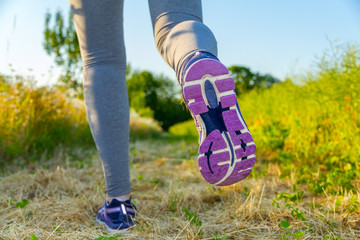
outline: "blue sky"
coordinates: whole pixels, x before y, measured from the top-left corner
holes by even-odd
[[[227,0],[221,1],[203,0],[203,11],[204,21],[212,30],[217,38],[219,57],[225,65],[244,65],[249,67],[254,71],[271,74],[282,79],[289,75],[311,70],[316,63],[316,56],[321,56],[324,51],[330,47],[330,43],[335,41],[340,44],[360,43],[360,0],[273,0],[269,1],[261,0],[244,1],[240,0]],[[54,83],[60,71],[56,66],[52,57],[46,55],[42,47],[45,13],[48,8],[52,13],[59,9],[68,14],[69,1],[51,0],[0,0],[0,73],[10,74],[12,68],[17,73],[25,75],[34,75],[41,85]],[[128,62],[135,68],[141,70],[149,70],[155,73],[162,73],[175,79],[173,71],[165,64],[156,50],[153,38],[151,23],[146,0],[125,0],[125,9],[124,16],[126,49]]]

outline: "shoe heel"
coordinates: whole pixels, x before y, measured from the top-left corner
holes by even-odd
[[[200,141],[198,162],[202,176],[210,183],[219,186],[231,185],[247,177],[251,172],[255,162],[256,147],[244,121],[237,103],[234,80],[230,77],[228,69],[218,61],[213,59],[201,59],[191,65],[185,74],[183,90],[184,99],[193,116],[199,124],[204,134]]]

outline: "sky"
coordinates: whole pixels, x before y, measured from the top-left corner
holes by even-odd
[[[360,42],[360,0],[268,0],[225,0],[221,1],[209,0],[202,0],[204,22],[215,34],[218,44],[218,57],[226,66],[239,65],[250,67],[254,72],[269,73],[283,80],[285,77],[309,71],[316,66],[317,59],[333,44],[352,44]],[[52,13],[59,9],[66,15],[69,11],[69,3],[65,0],[0,0],[0,74],[19,74],[27,76],[33,75],[40,85],[54,84],[61,71],[55,64],[53,57],[47,55],[42,46],[45,14],[48,9]],[[163,74],[175,80],[175,75],[172,69],[162,60],[155,47],[147,0],[125,0],[124,11],[124,24],[126,51],[128,61],[134,69],[151,71],[156,74]]]

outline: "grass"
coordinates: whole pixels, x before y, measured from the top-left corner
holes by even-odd
[[[292,239],[292,233],[303,232],[302,238],[323,239],[327,236],[345,239],[356,239],[360,232],[360,210],[353,206],[358,206],[355,200],[359,198],[359,192],[348,192],[340,197],[335,195],[321,196],[305,193],[300,197],[290,197],[294,194],[293,182],[286,179],[280,179],[281,167],[275,163],[270,164],[265,175],[257,178],[249,178],[237,184],[227,187],[213,187],[202,179],[195,161],[196,157],[197,144],[183,141],[179,141],[175,144],[160,138],[156,140],[139,140],[131,143],[131,172],[134,198],[139,209],[138,225],[122,236],[121,239],[276,239],[282,237]],[[83,167],[79,167],[75,161],[66,161],[70,156],[60,154],[47,161],[47,167],[34,163],[24,170],[16,169],[0,179],[0,239],[26,239],[32,235],[42,239],[94,239],[100,237],[109,237],[102,226],[95,223],[96,211],[103,201],[105,188],[99,159],[95,153],[90,157],[85,152],[83,158],[88,159]],[[17,205],[24,201],[29,201],[21,210]],[[288,222],[289,228],[282,227],[284,221]],[[265,164],[260,157],[258,165]]]

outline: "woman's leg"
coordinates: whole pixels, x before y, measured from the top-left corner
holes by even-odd
[[[174,70],[177,74],[179,80],[179,74],[185,60],[192,54],[199,51],[202,51],[217,55],[217,43],[215,37],[211,31],[202,21],[202,11],[201,0],[149,0],[149,5],[152,23],[154,31],[154,36],[157,48],[163,58]]]
[[[217,46],[215,38],[211,31],[202,23],[201,4],[200,0],[149,0],[149,4],[154,31],[155,42],[160,53],[164,59],[176,72],[178,81],[181,85],[184,99],[194,119],[199,132],[199,153],[198,162],[201,174],[209,183],[219,186],[231,185],[247,177],[251,172],[255,162],[255,155],[256,149],[249,131],[241,114],[234,91],[235,86],[227,68],[217,59]]]
[[[88,118],[92,133],[101,159],[106,182],[107,197],[129,196],[130,193],[128,144],[129,142],[129,105],[125,78],[126,64],[126,60],[123,31],[123,0],[70,0],[74,21],[79,41],[81,54],[83,63],[84,79],[84,96]]]

